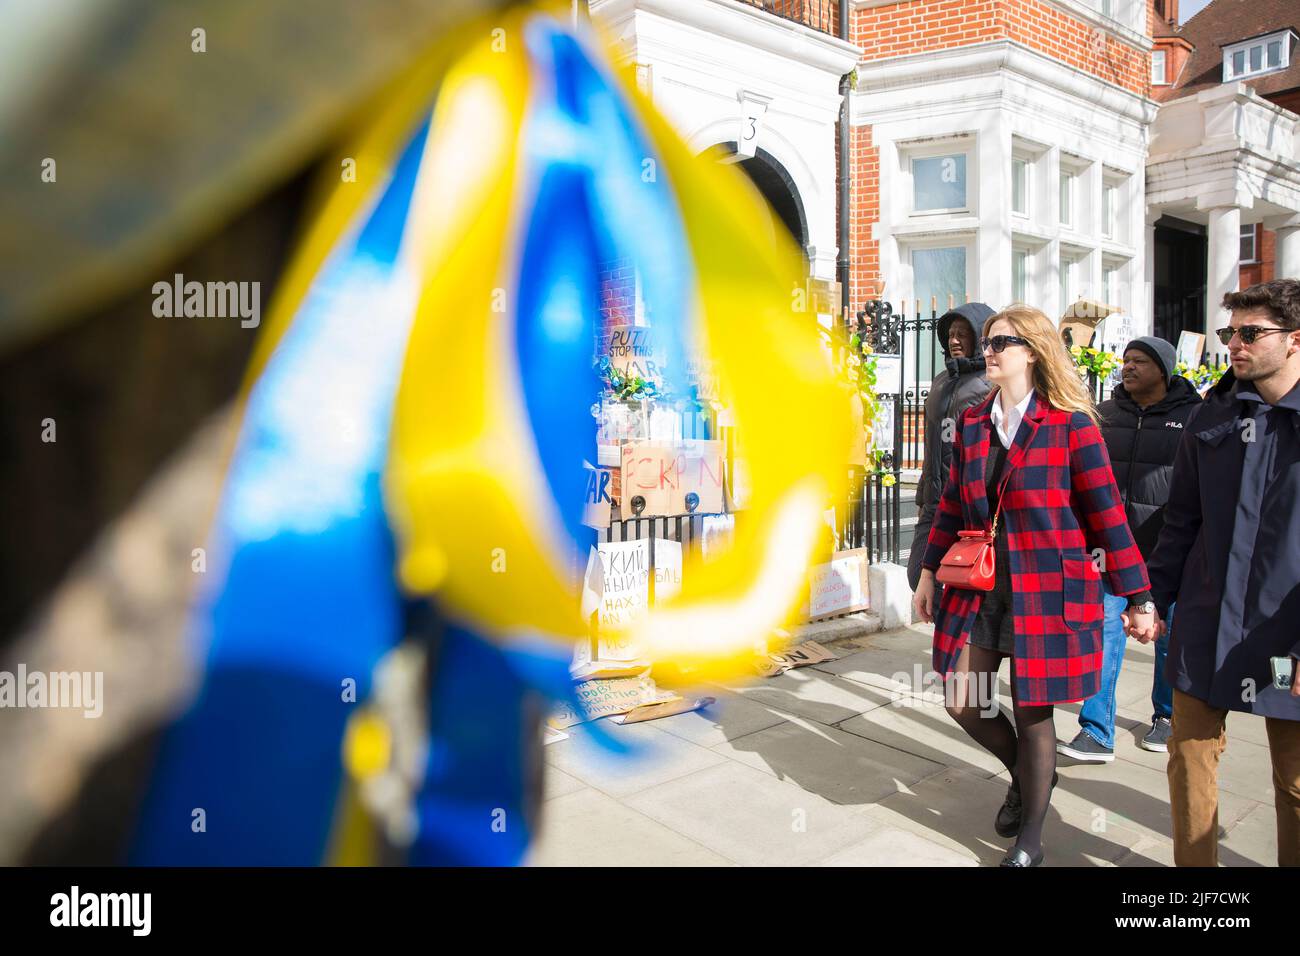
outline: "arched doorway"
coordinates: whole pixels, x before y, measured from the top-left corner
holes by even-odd
[[[734,141],[718,144],[705,150],[704,154],[722,162],[736,165],[743,170],[766,200],[773,215],[773,229],[783,228],[794,240],[806,263],[808,256],[807,248],[809,241],[807,220],[802,199],[790,173],[774,156],[760,147],[753,157],[739,155]]]

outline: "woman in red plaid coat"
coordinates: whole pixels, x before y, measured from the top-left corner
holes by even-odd
[[[985,321],[981,342],[992,392],[985,401],[967,410],[955,425],[951,471],[922,560],[923,573],[914,598],[918,618],[934,622],[933,668],[944,677],[948,711],[970,736],[1000,759],[1011,773],[1011,787],[994,823],[999,835],[1018,837],[1002,866],[1036,866],[1042,863],[1042,828],[1057,775],[1053,705],[1084,700],[1097,692],[1102,664],[1102,573],[1106,574],[1113,593],[1131,599],[1127,623],[1132,632],[1154,631],[1145,566],[1131,534],[1092,402],[1054,325],[1041,311],[1017,304]],[[994,530],[996,572],[992,591],[946,586],[937,610],[933,609],[936,571],[961,530]],[[996,704],[997,675],[1003,657],[1011,656],[1014,725]]]

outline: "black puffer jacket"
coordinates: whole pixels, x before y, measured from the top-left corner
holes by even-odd
[[[1123,498],[1131,531],[1144,559],[1150,557],[1162,527],[1164,507],[1168,500],[1174,460],[1187,423],[1202,400],[1190,383],[1182,376],[1173,376],[1164,399],[1145,409],[1140,408],[1121,385],[1116,387],[1111,398],[1097,408],[1103,420],[1102,429],[1117,485]]]
[[[923,468],[917,487],[918,522],[908,564],[908,576],[913,591],[918,584],[921,571],[920,563],[939,500],[949,476],[951,461],[951,441],[943,441],[945,419],[957,420],[965,410],[985,398],[989,392],[983,354],[955,359],[948,356],[948,336],[952,323],[960,316],[971,324],[977,344],[985,321],[995,311],[983,303],[966,303],[943,314],[936,323],[936,333],[945,358],[945,368],[934,377],[925,406],[925,440]],[[955,427],[948,432],[955,435]]]

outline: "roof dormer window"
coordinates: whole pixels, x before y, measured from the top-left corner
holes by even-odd
[[[1298,38],[1294,31],[1287,29],[1230,44],[1224,47],[1223,78],[1225,82],[1242,79],[1288,69]]]

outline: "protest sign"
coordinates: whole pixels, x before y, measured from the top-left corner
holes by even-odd
[[[622,519],[636,517],[632,499],[639,497],[646,502],[640,516],[687,514],[686,496],[693,493],[700,499],[694,513],[720,513],[723,509],[723,485],[724,463],[722,443],[715,440],[686,440],[676,443],[632,442],[622,445],[620,512]]]
[[[780,651],[758,656],[753,664],[759,676],[774,677],[790,669],[836,660],[837,656],[819,643],[812,641],[806,641]]]
[[[809,573],[810,590],[808,603],[804,607],[804,618],[815,620],[867,609],[869,605],[869,589],[867,575],[868,558],[866,548],[835,552],[831,561],[813,566]]]
[[[655,352],[654,338],[651,328],[647,326],[616,325],[610,327],[605,346],[605,354],[614,368],[626,373],[639,376],[648,381],[662,382],[663,374],[663,361]]]
[[[583,461],[587,476],[582,524],[597,529],[609,528],[611,515],[611,492],[612,473],[610,469],[592,465],[589,461]]]
[[[548,721],[551,726],[560,729],[579,723],[629,711],[644,704],[657,702],[665,697],[657,690],[653,680],[647,676],[609,679],[596,679],[580,682],[573,687],[578,702],[576,708],[567,702],[562,702]]]

